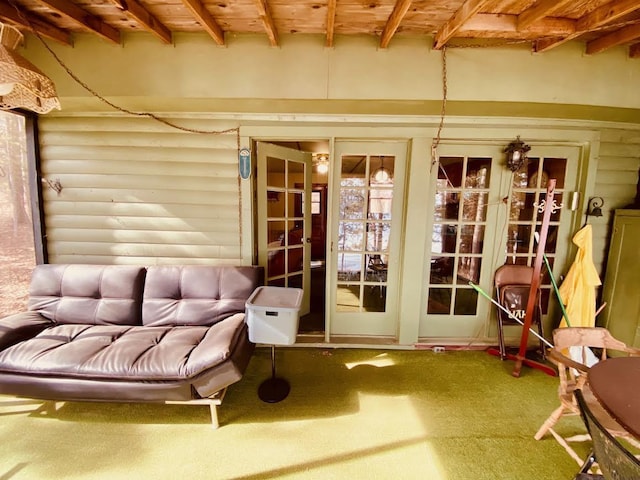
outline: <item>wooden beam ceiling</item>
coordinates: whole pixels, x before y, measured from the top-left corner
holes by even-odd
[[[156,36],[162,41],[167,44],[172,44],[172,34],[170,30],[160,22],[150,13],[136,0],[111,0],[118,8],[129,15],[145,28],[148,31]]]
[[[72,46],[72,41],[70,33],[49,24],[27,13],[17,10],[7,3],[0,3],[0,19],[1,19],[27,31],[35,30],[38,34],[67,46]]]
[[[327,16],[326,25],[327,23],[326,32],[326,47],[333,47],[334,43],[335,25],[335,20],[337,4],[337,0],[328,0],[327,11]]]
[[[190,11],[194,17],[213,39],[217,43],[222,46],[225,43],[223,30],[205,7],[200,0],[182,0],[184,4]]]
[[[277,30],[274,23],[267,0],[256,0],[256,4],[258,9],[259,16],[263,24],[265,30],[269,39],[271,46],[275,47],[279,45],[278,35]]]
[[[541,1],[534,3],[533,6],[518,15],[518,29],[522,30],[526,29],[535,22],[553,14],[557,9],[565,6],[565,5],[576,0],[541,0]]]
[[[412,3],[412,0],[397,0],[393,10],[386,24],[381,36],[380,44],[380,48],[387,48],[392,38],[410,7]]]
[[[434,45],[434,49],[441,49],[456,33],[468,20],[482,10],[491,0],[466,0],[464,4],[458,9],[451,19],[444,24],[439,30],[436,35]]]
[[[71,45],[73,33],[89,31],[114,44],[120,44],[123,32],[148,31],[167,44],[172,44],[174,32],[205,32],[219,45],[225,45],[227,33],[240,34],[266,33],[271,47],[280,45],[279,31],[300,34],[324,34],[326,47],[334,47],[337,35],[370,35],[379,37],[379,49],[388,48],[399,34],[423,35],[434,38],[433,48],[440,49],[453,40],[474,39],[487,46],[494,44],[530,43],[535,52],[544,52],[572,40],[583,41],[587,53],[592,54],[618,46],[629,46],[629,57],[636,58],[638,54],[640,15],[640,0],[340,0],[26,0],[0,0],[0,18],[66,45]]]
[[[105,23],[98,18],[90,14],[75,4],[67,0],[38,0],[43,4],[47,6],[59,14],[64,16],[76,22],[84,28],[97,34],[101,37],[115,44],[120,44],[121,40],[119,31],[113,27]]]
[[[640,38],[640,24],[634,24],[615,31],[609,34],[596,39],[587,43],[586,52],[588,54],[593,54],[598,53],[613,47],[634,41]]]
[[[544,52],[576,38],[585,33],[585,32],[597,30],[622,18],[636,11],[640,10],[640,2],[637,0],[614,0],[609,3],[605,4],[580,18],[575,23],[575,32],[571,35],[566,36],[553,39],[544,39],[537,42],[534,49],[538,52]]]

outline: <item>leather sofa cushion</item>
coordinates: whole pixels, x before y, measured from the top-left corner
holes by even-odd
[[[245,303],[257,285],[262,282],[263,271],[260,267],[246,266],[208,266],[191,265],[187,266],[149,266],[147,272],[142,311],[142,323],[147,326],[168,326],[189,325],[210,326],[230,316],[245,311]]]
[[[129,381],[173,381],[191,378],[225,361],[231,354],[243,333],[244,314],[238,314],[211,327],[162,327],[103,325],[60,325],[47,329],[36,336],[6,349],[0,352],[0,372],[41,376],[89,379],[103,379]]]
[[[94,265],[66,265],[44,264],[36,266],[32,275],[28,308],[59,324],[130,325],[140,325],[142,296],[146,268],[140,266]]]

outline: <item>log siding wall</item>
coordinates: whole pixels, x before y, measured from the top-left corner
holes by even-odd
[[[611,129],[606,128],[601,130],[601,137],[599,157],[595,188],[592,196],[601,196],[604,201],[602,218],[589,217],[589,221],[593,226],[593,253],[594,261],[603,281],[605,271],[614,210],[625,207],[633,203],[636,196],[640,166],[640,130]]]
[[[217,135],[191,133],[173,129],[148,118],[87,116],[42,117],[39,123],[40,152],[43,178],[54,185],[58,180],[62,188],[59,194],[45,182],[43,186],[45,222],[50,263],[134,264],[238,264],[241,256],[240,220],[236,133]],[[236,126],[208,120],[174,119],[175,123],[194,129],[223,130]]]

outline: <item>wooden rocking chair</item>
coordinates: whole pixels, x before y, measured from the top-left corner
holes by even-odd
[[[617,438],[623,438],[636,447],[640,448],[640,443],[614,420],[610,416],[603,408],[592,393],[587,382],[587,348],[600,350],[599,361],[606,361],[608,350],[615,350],[629,355],[640,356],[640,349],[633,348],[614,338],[607,329],[598,327],[568,327],[554,330],[553,334],[554,342],[554,348],[549,351],[548,358],[557,364],[560,384],[558,389],[560,405],[548,418],[542,425],[533,438],[540,440],[548,431],[579,465],[583,465],[584,461],[567,442],[589,441],[591,437],[587,434],[564,438],[552,428],[564,416],[580,415],[580,409],[575,398],[575,391],[581,389],[583,397],[591,412],[611,435]],[[581,347],[581,363],[567,356],[570,347]]]

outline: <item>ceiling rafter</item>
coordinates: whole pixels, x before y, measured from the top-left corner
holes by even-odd
[[[25,29],[30,32],[34,29],[38,34],[67,46],[73,45],[70,33],[64,30],[51,25],[32,16],[23,12],[19,13],[13,7],[6,3],[0,3],[0,18],[20,28]]]
[[[413,0],[397,0],[381,35],[380,44],[380,48],[387,48],[391,40],[398,28],[402,20],[411,6]]]
[[[538,52],[544,52],[576,38],[588,31],[598,29],[623,17],[640,9],[640,5],[637,0],[612,0],[612,1],[596,9],[585,15],[576,21],[576,26],[575,33],[571,35],[554,39],[543,39],[535,43],[534,51]]]
[[[160,22],[136,0],[111,0],[117,7],[132,17],[147,30],[157,36],[162,41],[167,44],[172,44],[172,34],[170,30]]]
[[[182,0],[184,5],[188,7],[196,19],[200,24],[214,40],[214,41],[220,45],[225,45],[224,32],[218,23],[201,2],[200,0]]]
[[[575,0],[543,0],[536,3],[530,8],[521,13],[518,17],[518,30],[525,29],[535,22],[553,14],[557,9],[575,1]]]
[[[256,0],[256,4],[258,8],[258,12],[261,20],[265,29],[270,42],[271,46],[276,47],[279,45],[278,35],[277,30],[275,26],[267,0]]]
[[[434,45],[434,49],[441,49],[455,34],[462,26],[464,23],[476,14],[490,2],[490,0],[467,0],[456,12],[451,19],[444,24],[439,30],[436,35]]]
[[[326,41],[326,47],[333,47],[334,43],[335,27],[335,20],[337,4],[337,0],[328,0],[327,13]]]
[[[640,43],[632,44],[629,50],[629,57],[632,58],[640,58]]]
[[[37,0],[43,4],[50,8],[59,14],[64,16],[76,22],[85,28],[96,33],[101,37],[115,44],[121,44],[120,31],[105,23],[100,19],[92,15],[75,4],[67,0]]]
[[[517,33],[539,35],[572,35],[575,31],[575,24],[572,20],[554,17],[544,18],[535,22],[523,30],[519,29],[518,16],[505,14],[487,14],[484,13],[476,15],[468,20],[457,32],[462,36],[469,36],[469,34],[476,36],[479,32],[489,33],[513,34]]]
[[[591,41],[587,43],[586,52],[588,54],[595,54],[616,46],[635,41],[640,38],[640,24],[634,24],[620,29]]]
[[[581,18],[577,21],[576,28],[582,31],[586,31],[601,27],[635,11],[640,10],[640,3],[636,0],[613,0],[609,3],[604,5]]]

